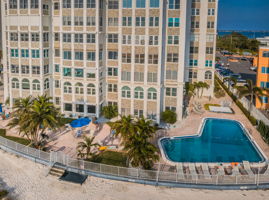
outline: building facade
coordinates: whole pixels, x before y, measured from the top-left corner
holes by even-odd
[[[160,122],[160,112],[169,109],[175,111],[181,120],[184,110],[184,86],[186,82],[193,82],[200,81],[207,82],[211,87],[203,94],[207,96],[213,95],[217,17],[218,0],[3,0],[2,8],[3,34],[2,41],[5,48],[4,55],[5,99],[10,99],[11,106],[17,98],[31,95],[35,96],[45,93],[53,97],[54,103],[60,107],[62,112],[68,116],[99,116],[102,106],[109,105],[117,105],[121,115],[143,116]]]
[[[259,47],[259,53],[257,59],[257,86],[268,89],[269,87],[269,45],[265,45],[265,44]],[[256,98],[256,107],[258,108],[267,109],[269,108],[268,94],[265,96]]]

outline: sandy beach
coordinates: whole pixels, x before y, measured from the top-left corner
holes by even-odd
[[[48,170],[48,167],[38,164],[26,159],[18,157],[0,150],[0,156],[1,160],[0,167],[0,179],[10,192],[13,199],[20,200],[100,200],[134,200],[138,199],[149,200],[170,200],[181,199],[218,200],[224,200],[231,199],[235,200],[239,199],[250,200],[260,200],[269,198],[269,191],[265,191],[261,190],[257,191],[214,191],[190,189],[172,188],[148,186],[139,184],[129,183],[109,180],[93,177],[89,177],[82,186],[64,182],[58,181],[56,177],[50,176],[45,176]]]

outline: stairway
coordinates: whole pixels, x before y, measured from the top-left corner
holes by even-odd
[[[57,176],[55,177],[60,177],[64,174],[65,170],[61,168],[54,166],[53,165],[48,174],[48,175]]]

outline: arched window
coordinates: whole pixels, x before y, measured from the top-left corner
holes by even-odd
[[[143,99],[144,97],[144,92],[143,88],[139,87],[136,87],[134,91],[134,98],[139,99]]]
[[[33,80],[32,85],[32,89],[36,91],[39,91],[40,89],[40,81],[36,80]]]
[[[205,79],[207,80],[212,79],[212,72],[210,71],[206,71],[205,74]]]
[[[72,86],[70,82],[65,82],[64,85],[64,93],[70,93],[68,94],[72,93]]]
[[[76,83],[75,86],[75,93],[78,94],[83,94],[84,92],[83,84],[81,83]]]
[[[44,83],[44,87],[45,91],[47,89],[49,89],[49,79],[45,79]]]
[[[156,100],[157,98],[157,90],[154,88],[149,88],[148,91],[148,99],[152,100]]]
[[[87,94],[90,95],[95,95],[96,93],[95,85],[91,83],[87,85]]]
[[[27,90],[31,89],[30,88],[30,83],[28,79],[23,79],[22,82],[22,89]]]
[[[17,78],[13,78],[12,81],[12,88],[19,89],[19,80]]]
[[[131,98],[131,91],[129,87],[125,86],[123,87],[122,88],[122,97],[125,98]]]

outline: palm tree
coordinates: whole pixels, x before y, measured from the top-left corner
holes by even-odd
[[[247,84],[244,86],[238,86],[236,87],[238,91],[239,98],[250,96],[249,111],[250,112],[252,108],[253,102],[255,97],[263,96],[263,91],[262,89],[258,87],[253,84],[252,80],[247,80]]]
[[[104,106],[102,109],[102,113],[104,116],[105,117],[109,119],[111,119],[118,116],[118,107],[114,105],[107,105],[109,106]]]
[[[200,99],[203,95],[204,89],[209,89],[210,86],[205,82],[201,82],[201,81],[197,83],[200,85],[201,90]]]
[[[78,143],[77,150],[78,154],[76,155],[81,158],[88,159],[90,158],[96,154],[97,153],[92,151],[96,149],[96,148],[100,146],[98,143],[94,143],[93,140],[94,142],[95,137],[90,137],[84,136],[83,139],[84,139],[83,141]]]
[[[154,127],[152,124],[152,121],[151,120],[147,120],[143,117],[138,119],[137,120],[135,124],[137,131],[138,132],[139,132],[142,137],[145,137],[145,139],[152,138],[155,133],[157,129],[155,125]]]
[[[199,95],[201,87],[201,83],[199,82],[195,82],[193,83],[194,87],[194,94],[196,97],[196,94],[199,98]]]
[[[130,162],[133,167],[137,167],[141,166],[145,169],[151,169],[154,163],[159,160],[159,158],[158,149],[145,138],[143,133],[138,132],[135,136],[134,134],[130,139],[125,142],[124,149],[127,153],[127,156]]]
[[[36,147],[40,147],[42,136],[45,130],[49,128],[53,130],[57,128],[61,125],[60,120],[61,122],[61,115],[59,111],[53,104],[51,101],[51,97],[48,97],[45,95],[35,98],[29,97],[23,99],[19,99],[19,100],[15,102],[14,111],[12,115],[12,119],[8,126],[13,127],[18,126],[19,132],[24,134],[30,139],[32,144]]]
[[[108,123],[113,131],[114,129],[115,131],[115,135],[118,136],[120,135],[123,141],[126,140],[128,140],[129,137],[135,133],[136,133],[136,127],[135,127],[133,118],[129,115],[130,116],[121,116],[121,119],[116,121],[117,122],[112,122]]]

